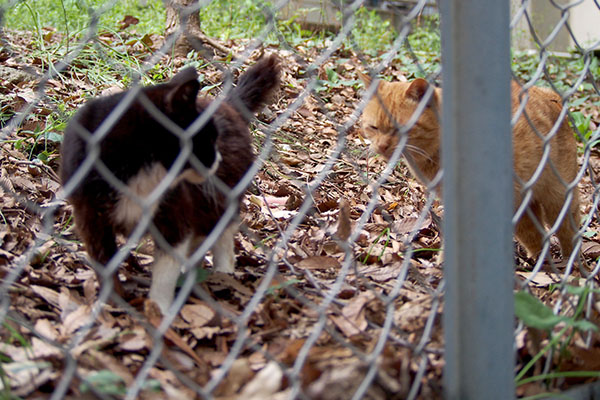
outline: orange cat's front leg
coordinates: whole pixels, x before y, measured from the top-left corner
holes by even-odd
[[[538,228],[539,225],[543,225],[543,213],[542,209],[538,203],[532,202],[528,205],[529,210],[522,215],[515,227],[515,236],[519,242],[525,249],[529,258],[537,259],[541,251],[543,242],[543,235]],[[530,211],[539,224],[536,224],[532,219],[529,213]]]

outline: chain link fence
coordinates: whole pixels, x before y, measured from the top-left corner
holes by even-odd
[[[597,183],[600,106],[599,24],[600,8],[596,2],[511,2],[514,152],[486,119],[485,93],[468,93],[468,102],[483,121],[481,130],[504,141],[492,156],[488,147],[461,149],[439,134],[443,109],[462,113],[459,89],[442,80],[440,23],[459,21],[457,6],[427,2],[302,2],[167,2],[138,2],[0,2],[1,49],[0,256],[0,391],[2,398],[247,399],[413,399],[454,398],[449,385],[496,370],[490,365],[464,371],[462,362],[509,340],[517,356],[516,396],[533,398],[570,389],[598,378],[597,259],[600,255]],[[488,216],[500,232],[508,222],[493,205],[510,205],[513,226],[526,231],[508,245],[479,250],[482,271],[500,262],[510,274],[518,320],[514,323],[511,293],[484,273],[462,276],[451,266],[464,249],[452,225],[459,218],[445,201]],[[510,191],[465,185],[453,166],[442,180],[440,153],[458,164],[464,159],[514,159],[516,177],[506,179]],[[456,306],[476,301],[480,294],[445,291],[467,281],[490,289],[482,312],[464,320]],[[454,49],[444,55],[444,74],[472,61]],[[497,361],[512,383],[514,358],[510,350]],[[496,230],[476,222],[470,235],[493,238]],[[484,339],[470,336],[470,322],[493,331]],[[117,234],[116,249],[103,255],[105,233]],[[508,84],[491,71],[487,78],[508,96]],[[510,322],[494,333],[494,314],[507,316]],[[489,209],[474,209],[482,195],[491,205]],[[487,181],[501,188],[503,176],[488,176]],[[235,271],[228,265],[232,235]],[[508,111],[508,97],[493,112]],[[273,53],[278,62],[266,64]]]

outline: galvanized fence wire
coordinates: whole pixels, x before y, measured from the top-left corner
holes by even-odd
[[[539,65],[528,81],[524,82],[522,87],[524,92],[538,82],[543,80],[556,92],[560,95],[564,106],[559,117],[561,122],[566,116],[574,128],[578,126],[568,107],[571,100],[576,92],[581,90],[583,84],[589,84],[591,96],[597,96],[600,92],[598,88],[597,79],[591,71],[590,67],[595,57],[594,52],[600,43],[599,41],[585,45],[574,35],[569,22],[570,11],[580,3],[574,3],[563,6],[551,3],[561,13],[561,17],[557,24],[547,37],[541,39],[536,32],[528,7],[530,2],[523,1],[517,10],[511,25],[513,29],[520,21],[525,20],[530,30],[532,38],[539,48],[536,52],[539,59]],[[583,153],[579,163],[578,174],[573,182],[561,182],[567,189],[566,203],[558,216],[555,224],[546,231],[537,220],[537,224],[545,236],[545,245],[540,258],[535,265],[534,271],[539,271],[549,250],[549,239],[551,234],[555,233],[558,226],[566,216],[567,203],[571,201],[573,192],[580,183],[585,174],[589,174],[594,190],[591,200],[593,204],[582,218],[582,226],[579,230],[575,242],[575,250],[570,258],[562,282],[566,282],[573,265],[577,263],[577,254],[581,249],[583,236],[595,218],[597,199],[596,181],[594,169],[590,165],[590,158],[600,130],[596,128],[590,129],[587,135],[579,129],[574,129],[575,134],[583,144]],[[548,49],[556,39],[561,30],[568,32],[576,51],[571,57],[579,57],[583,62],[583,66],[574,78],[574,82],[568,85],[566,89],[557,87],[557,80],[553,78],[548,66],[552,52]],[[526,195],[515,216],[514,221],[520,217],[524,212],[531,193],[529,189],[535,182],[544,167],[543,162],[548,164],[556,174],[556,166],[548,159],[543,159],[533,176],[522,188]],[[579,269],[588,282],[592,285],[597,271],[597,264],[591,264]],[[544,141],[544,145],[547,149],[550,140],[556,132],[558,121]],[[514,115],[513,122],[519,117]],[[525,281],[523,287],[529,282]]]
[[[561,15],[555,25],[541,27],[531,10],[531,1],[515,2],[511,24],[511,30],[524,25],[535,45],[538,64],[536,71],[526,81],[514,76],[521,84],[526,99],[527,90],[541,81],[546,82],[554,91],[560,95],[563,107],[559,119],[544,141],[545,150],[549,150],[550,140],[556,133],[559,124],[565,117],[570,122],[581,145],[577,176],[573,181],[561,182],[567,189],[565,203],[552,226],[544,227],[526,207],[531,198],[531,188],[535,183],[545,165],[549,165],[557,176],[556,166],[545,156],[529,181],[523,184],[523,198],[513,220],[514,224],[524,213],[534,220],[536,226],[544,236],[544,245],[539,259],[535,262],[532,275],[520,282],[520,286],[523,290],[535,286],[536,276],[549,265],[553,273],[552,279],[558,286],[558,294],[552,308],[557,315],[567,315],[572,316],[582,312],[589,319],[593,319],[596,312],[594,294],[588,297],[573,295],[573,285],[589,288],[592,291],[597,289],[598,263],[594,256],[590,257],[585,246],[597,216],[598,193],[596,179],[596,171],[593,165],[592,156],[600,128],[591,126],[587,132],[579,128],[569,107],[584,84],[588,85],[589,99],[600,95],[597,80],[591,69],[595,56],[594,52],[600,44],[598,40],[586,43],[574,33],[572,26],[578,22],[569,20],[575,8],[584,2],[575,2],[563,5],[551,1],[554,12]],[[561,222],[569,223],[568,204],[573,200],[573,191],[579,191],[582,195],[581,207],[583,211],[581,221],[575,221],[578,230],[574,239],[574,250],[570,258],[564,259],[560,269],[555,266],[550,251],[550,238],[556,231]],[[573,71],[574,76],[567,85],[554,77],[551,70],[556,59],[551,47],[559,41],[558,36],[565,35],[566,31],[575,52],[564,56],[582,59],[583,66],[579,72]],[[541,373],[549,373],[561,355],[549,349]],[[593,340],[593,332],[588,332],[582,336],[585,345],[589,347]],[[600,8],[595,1],[594,6],[588,9],[589,13],[600,15]],[[517,329],[517,336],[523,327],[521,323]],[[578,276],[583,281],[579,283],[574,283]],[[517,117],[513,115],[513,124]]]
[[[210,106],[185,130],[171,121],[140,93],[142,79],[169,57],[177,38],[188,35],[185,23],[134,71],[115,62],[99,40],[99,18],[117,3],[113,1],[92,12],[88,28],[65,56],[42,71],[33,99],[4,124],[0,132],[2,169],[16,171],[25,164],[59,183],[53,167],[9,152],[7,146],[22,135],[21,128],[46,99],[51,79],[65,79],[80,55],[91,47],[108,65],[133,77],[132,88],[96,131],[83,135],[90,151],[72,180],[45,201],[15,187],[4,171],[0,183],[3,198],[13,198],[14,206],[2,209],[2,242],[31,223],[32,241],[16,252],[2,247],[0,310],[4,353],[16,354],[13,332],[51,347],[46,355],[33,345],[28,384],[21,382],[12,367],[23,367],[22,360],[3,361],[2,388],[24,396],[50,392],[53,400],[90,391],[99,398],[150,398],[149,384],[159,380],[164,398],[332,398],[439,398],[443,345],[439,316],[443,302],[442,258],[429,245],[441,245],[439,228],[441,168],[433,180],[415,185],[402,158],[412,151],[409,136],[434,96],[441,69],[424,66],[422,57],[408,39],[431,1],[419,0],[395,20],[396,36],[386,53],[376,59],[366,55],[353,36],[357,12],[366,2],[358,0],[340,7],[343,23],[325,45],[310,55],[288,43],[275,23],[290,1],[264,4],[265,26],[257,36],[232,50],[233,58],[227,65],[218,54],[205,63],[223,74],[220,86]],[[575,277],[582,276],[590,289],[596,289],[597,262],[585,254],[584,241],[597,222],[598,189],[592,161],[600,127],[586,135],[578,131],[583,147],[576,180],[564,183],[568,195],[554,225],[546,228],[527,207],[533,195],[531,190],[546,165],[556,170],[549,156],[550,141],[565,116],[575,127],[577,123],[567,106],[582,83],[591,83],[591,95],[600,96],[591,67],[597,43],[585,48],[570,28],[569,11],[579,3],[559,7],[561,18],[546,38],[538,38],[529,10],[530,2],[515,4],[511,29],[525,22],[538,49],[538,66],[526,81],[515,75],[527,101],[529,89],[543,80],[562,96],[563,108],[557,122],[544,140],[544,155],[533,176],[523,186],[523,201],[516,208],[513,224],[527,214],[545,236],[541,256],[531,261],[532,272],[518,282],[523,291],[535,286],[541,274],[561,284],[553,306],[554,313],[572,315],[578,304],[568,290]],[[213,190],[223,193],[228,201],[222,216],[207,238],[187,257],[181,257],[154,225],[152,207],[166,194],[192,156],[191,138],[208,123],[234,86],[236,72],[253,64],[264,50],[281,54],[282,84],[270,109],[276,109],[274,118],[254,120],[251,133],[257,138],[256,160],[234,188],[218,182]],[[99,144],[135,99],[142,102],[157,124],[167,127],[184,145],[162,181],[143,199],[100,160]],[[137,225],[105,266],[84,257],[72,229],[65,229],[61,221],[72,212],[66,199],[93,168],[114,188],[137,203],[144,211]],[[185,276],[168,311],[157,323],[148,312],[116,295],[112,280],[132,252],[136,252],[149,231],[157,248],[166,249],[180,264]],[[369,101],[386,101],[377,90],[380,78],[408,70],[399,60],[412,62],[408,78],[425,77],[431,85],[412,115],[401,121],[383,104],[383,114],[391,120],[399,142],[387,161],[369,154],[359,121]],[[235,274],[214,284],[197,267],[238,214],[236,198],[243,197],[242,224],[236,247],[244,252]],[[347,71],[359,70],[375,79],[359,91],[341,118],[331,93],[322,93],[324,71],[332,70],[349,51],[354,59]],[[553,261],[550,237],[567,216],[568,204],[584,177],[590,177],[581,204],[586,206],[572,256],[562,266]],[[549,48],[561,30],[569,32],[584,64],[572,85],[562,92],[548,67],[553,55]],[[43,283],[68,252],[76,252],[67,268],[93,267],[102,282],[92,304],[86,304],[81,294],[89,290],[90,283],[57,287],[59,280]],[[283,151],[313,148],[310,141],[329,143],[311,173],[281,167]],[[210,334],[198,339],[177,313],[187,305],[206,305],[214,314]],[[109,325],[117,335],[129,335],[127,329],[142,328],[150,344],[117,355],[120,342],[98,336]],[[277,187],[287,185],[300,192],[301,202],[288,210],[271,203]],[[95,375],[112,367],[120,388],[115,394],[92,382]],[[249,293],[232,302],[218,293],[240,291],[227,285],[241,285]],[[182,21],[211,2],[201,1],[181,9]],[[45,312],[36,314],[43,324],[22,309],[23,304],[37,304]],[[210,44],[190,40],[198,54],[211,56]],[[66,331],[65,322],[74,311],[81,313],[76,329]],[[595,316],[595,302],[590,294],[584,308],[586,319]],[[305,74],[295,81],[287,63],[296,63]],[[337,201],[325,211],[319,211],[318,197]],[[145,280],[128,271],[127,279],[143,288]],[[273,227],[255,228],[251,219],[263,218]],[[336,177],[342,175],[360,189],[343,186]],[[246,378],[235,378],[241,364],[248,365]],[[333,126],[335,137],[321,135],[324,126]],[[303,118],[308,103],[317,122]],[[115,327],[116,318],[129,318],[135,322]],[[63,336],[49,334],[47,324],[65,332]],[[554,358],[547,356],[543,371],[549,372]],[[285,90],[297,84],[303,85],[292,96]],[[352,224],[348,234],[339,234],[342,224]],[[270,45],[273,32],[279,40],[278,47]],[[26,303],[20,295],[35,298],[37,303]],[[18,3],[9,1],[0,16]],[[51,260],[40,259],[40,251],[51,255]],[[106,346],[99,352],[89,351],[95,345]],[[524,103],[513,118],[513,124],[524,109]],[[196,374],[182,364],[195,364]],[[301,130],[308,128],[316,132],[310,136]],[[93,366],[90,357],[102,358]],[[251,257],[256,265],[243,264]],[[520,324],[516,335],[526,332]]]

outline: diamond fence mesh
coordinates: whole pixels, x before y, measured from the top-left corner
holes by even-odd
[[[441,317],[444,291],[441,223],[444,218],[440,156],[441,78],[441,43],[437,5],[430,1],[348,2],[149,1],[141,2],[77,1],[1,1],[0,172],[1,225],[0,234],[0,385],[3,398],[174,398],[427,399],[443,397],[444,340]],[[512,3],[513,73],[513,149],[516,174],[514,193],[497,193],[516,204],[513,224],[524,231],[515,243],[517,395],[524,397],[565,390],[598,377],[597,259],[600,255],[597,184],[600,95],[599,32],[586,18],[600,22],[600,8],[594,0],[568,3],[522,1]],[[278,79],[263,61],[276,54]],[[235,270],[229,270],[230,240],[233,235]],[[115,251],[104,239],[118,233]],[[198,73],[187,80],[184,70],[190,65]],[[264,107],[248,103],[264,95]],[[68,152],[72,173],[65,173]]]

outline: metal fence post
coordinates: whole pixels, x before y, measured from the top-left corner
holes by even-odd
[[[512,174],[512,154],[510,128],[510,69],[509,2],[490,0],[446,0],[440,2],[442,30],[443,77],[443,149],[445,221],[445,263],[446,291],[444,317],[446,364],[444,373],[445,395],[446,399],[514,399],[513,302],[513,251],[511,218],[513,211]]]

